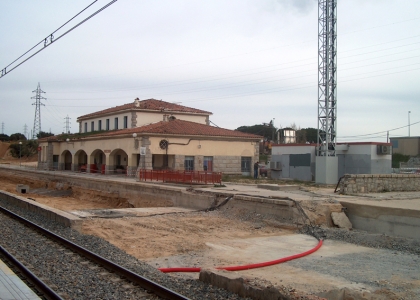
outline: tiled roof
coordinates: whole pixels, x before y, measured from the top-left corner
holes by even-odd
[[[88,114],[78,117],[78,119],[83,119],[97,116],[105,114],[120,112],[120,111],[135,110],[160,111],[184,113],[201,114],[211,115],[213,113],[209,112],[172,103],[166,102],[161,100],[151,99],[144,100],[138,101],[137,98],[134,102],[117,106],[103,110]],[[138,103],[136,106],[136,102]]]
[[[226,129],[193,122],[177,119],[169,121],[163,121],[139,127],[107,132],[92,136],[92,137],[107,136],[116,136],[137,133],[138,135],[151,134],[151,135],[155,134],[178,135],[197,136],[220,137],[243,138],[257,140],[264,138],[261,136],[248,133],[244,133],[239,131]]]

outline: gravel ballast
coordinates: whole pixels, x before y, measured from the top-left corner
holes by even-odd
[[[392,287],[393,291],[404,293],[405,297],[399,299],[420,299],[420,290],[403,284],[389,283],[389,279],[402,273],[414,281],[420,279],[419,263],[420,241],[392,237],[353,230],[314,227],[305,227],[301,232],[328,240],[341,241],[380,250],[375,252],[375,254],[367,252],[341,255],[334,258],[306,258],[289,262],[290,265],[306,271],[313,271],[335,277],[342,277],[351,282],[360,283],[380,289],[388,289]],[[210,286],[199,281],[170,276],[162,273],[149,265],[138,260],[104,240],[93,236],[84,235],[69,228],[65,228],[38,215],[11,206],[0,199],[0,204],[51,231],[134,272],[139,274],[192,299],[242,299],[238,295]],[[117,285],[100,294],[96,299],[114,299],[118,293],[118,299],[132,299],[132,295],[126,295],[126,289],[119,290]],[[241,219],[259,224],[268,217],[251,213],[241,216]],[[74,292],[76,296],[71,299],[83,299],[92,298],[85,295],[83,289],[78,288]],[[54,283],[54,273],[46,267],[45,273],[53,277],[49,280]],[[27,241],[25,236],[23,242],[36,244],[36,241]],[[376,278],[371,274],[381,274]],[[83,267],[80,272],[84,272]],[[67,290],[67,294],[72,292]]]
[[[58,224],[33,213],[12,206],[0,199],[0,205],[13,212],[87,249],[132,271],[191,299],[212,299],[217,300],[230,299],[234,300],[244,299],[233,293],[208,285],[196,280],[188,280],[176,278],[164,274],[147,264],[142,262],[131,256],[104,240],[93,236],[84,235],[70,228],[65,228]],[[77,284],[70,286],[64,286],[56,281],[55,275],[58,270],[50,270],[48,263],[43,263],[39,258],[36,263],[36,268],[42,276],[44,280],[55,285],[58,293],[62,293],[70,296],[70,299],[136,299],[136,296],[128,293],[126,288],[119,289],[119,285],[115,284],[111,286],[100,282],[89,282],[89,275],[90,269],[80,265],[80,272],[85,279],[85,288]],[[0,236],[3,245],[7,242],[7,248],[12,249],[17,253],[22,244],[33,245],[34,253],[34,257],[42,253],[42,256],[48,256],[48,252],[51,247],[48,243],[41,243],[29,235],[22,232],[22,225],[16,223],[16,221],[8,218],[2,218],[2,226],[9,229],[0,231]],[[98,286],[97,294],[92,294],[92,286]],[[27,257],[26,261],[34,261],[32,257]],[[154,295],[149,297],[143,299],[154,299]],[[63,270],[67,267],[63,263]],[[87,288],[91,293],[86,293]],[[56,256],[55,251],[51,255]],[[13,236],[9,235],[14,232]],[[23,235],[19,234],[20,231]]]

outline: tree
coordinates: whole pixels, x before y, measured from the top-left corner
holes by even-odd
[[[25,136],[26,135],[24,135],[20,133],[15,133],[10,136],[10,141],[25,141],[27,140]]]
[[[6,142],[10,140],[10,137],[8,135],[4,134],[0,134],[0,141]]]
[[[251,126],[242,126],[237,128],[236,130],[238,131],[259,135],[264,137],[264,140],[272,140],[273,136],[273,134],[278,130],[274,127],[271,120],[270,123],[258,124]]]
[[[49,133],[41,131],[36,135],[38,139],[44,138],[47,137],[54,136],[54,134],[53,133]]]
[[[9,146],[11,156],[15,158],[25,157],[29,157],[37,153],[38,142],[37,144],[37,142],[33,140],[28,140],[30,141],[22,141],[22,144],[16,143],[14,143]]]
[[[303,136],[304,134],[305,140],[302,142],[317,143],[317,129],[315,128],[304,128],[299,130],[303,133],[301,135]]]

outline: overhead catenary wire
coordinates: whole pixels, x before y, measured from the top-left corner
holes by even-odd
[[[279,79],[267,80],[274,77],[267,77],[256,80],[250,80],[240,81],[235,84],[227,84],[209,87],[196,88],[187,90],[181,90],[164,93],[159,95],[173,95],[181,93],[189,93],[201,91],[205,91],[231,88],[234,87],[238,87],[242,85],[261,84],[297,78],[301,78],[307,76],[311,76],[311,74],[298,76],[297,75],[302,73],[311,72],[315,75],[314,70],[304,70],[302,71],[294,72],[287,74],[281,74],[283,78]],[[229,78],[235,78],[286,69],[291,67],[271,70],[254,73],[240,74],[236,76],[214,78],[206,80],[195,80],[191,81],[187,80],[180,81],[176,81],[164,84],[147,85],[143,86],[124,88],[109,90],[111,89],[96,91],[78,91],[80,93],[114,92],[134,90],[150,88],[158,88],[182,85],[190,85],[198,83],[206,83],[214,81],[217,81]],[[338,82],[347,82],[351,81],[390,75],[405,72],[416,71],[420,68],[413,68],[411,69],[370,76],[366,76],[354,79],[350,78],[356,76],[360,76],[362,73],[349,76],[340,77]],[[117,97],[86,98],[53,98],[53,100],[63,100],[82,101],[87,100],[120,99],[121,95]],[[393,62],[419,57],[420,56],[412,56],[403,58],[368,64],[363,67]],[[377,72],[381,72],[398,68],[409,67],[417,64],[412,64],[368,72],[363,72],[363,74],[369,74]],[[359,67],[352,67],[340,69],[340,72],[353,69],[357,69]],[[341,64],[354,64],[355,62],[343,63]],[[313,64],[305,64],[299,66],[311,65]],[[189,102],[194,102],[198,100],[195,99]],[[69,91],[69,93],[73,93],[77,91]],[[297,76],[295,78],[290,76],[295,75]],[[305,85],[311,83],[304,83]],[[307,86],[302,87],[306,88]]]
[[[52,35],[55,33],[87,9],[97,1],[96,0],[88,6],[52,33],[42,40],[11,63],[1,70],[0,79],[15,69],[46,48],[64,36],[96,15],[117,1],[118,0],[113,0],[77,24],[56,38]],[[44,47],[38,50],[27,58],[20,62],[9,70],[6,69],[22,58],[27,54],[33,50],[42,43],[44,43]]]
[[[163,67],[157,69],[177,68],[177,67],[208,62],[211,61],[226,59],[236,56],[251,55],[260,52],[268,51],[276,49],[285,48],[292,46],[295,46],[308,43],[314,41],[313,39],[304,41],[292,44],[279,46],[277,47],[273,47],[252,51],[247,51],[247,52],[234,55],[224,56],[210,59],[206,60],[202,60],[193,62]],[[402,23],[419,19],[420,18],[414,18],[412,19],[399,21],[399,22],[388,23],[383,25],[373,27],[359,30],[350,32],[345,32],[339,34],[343,35],[361,31],[365,31],[375,29],[380,27],[393,25],[395,24]],[[127,73],[123,73],[115,74],[115,73],[111,75],[104,75],[87,78],[84,79],[100,78],[120,76]],[[395,40],[386,43],[389,43],[399,41],[416,37],[417,36],[411,37]],[[377,44],[364,47],[363,48],[372,47],[376,46],[381,44]],[[144,70],[139,73],[143,72],[147,73],[152,70]],[[344,52],[357,50],[362,48],[357,48],[350,50]],[[52,82],[62,82],[62,80],[57,81],[49,81]],[[136,74],[140,72],[129,73],[132,74]],[[232,72],[235,73],[237,72]]]
[[[355,138],[366,137],[379,134],[386,133],[392,131],[398,130],[401,129],[409,127],[407,126],[412,126],[420,123],[420,121],[416,121],[418,122],[411,123],[408,125],[402,126],[400,127],[387,130],[373,133],[360,135],[352,136],[348,136],[338,137],[341,138]]]

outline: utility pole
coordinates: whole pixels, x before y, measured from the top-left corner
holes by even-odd
[[[65,133],[68,134],[70,133],[70,127],[71,129],[70,123],[70,119],[71,119],[68,115],[64,118],[65,120]]]
[[[4,122],[2,122],[2,134],[4,134]]]
[[[272,143],[274,144],[275,135],[275,131],[274,122],[275,118],[273,118],[271,122],[272,128]]]
[[[46,98],[42,97],[41,94],[46,92],[41,90],[40,85],[40,83],[38,83],[37,89],[32,92],[34,93],[35,91],[36,95],[36,96],[30,98],[37,100],[32,105],[36,105],[35,112],[34,123],[32,135],[32,139],[36,139],[37,134],[39,134],[41,130],[41,114],[40,107],[45,105],[41,103],[42,99],[46,100]]]
[[[410,138],[410,117],[411,111],[408,111],[408,135]]]

